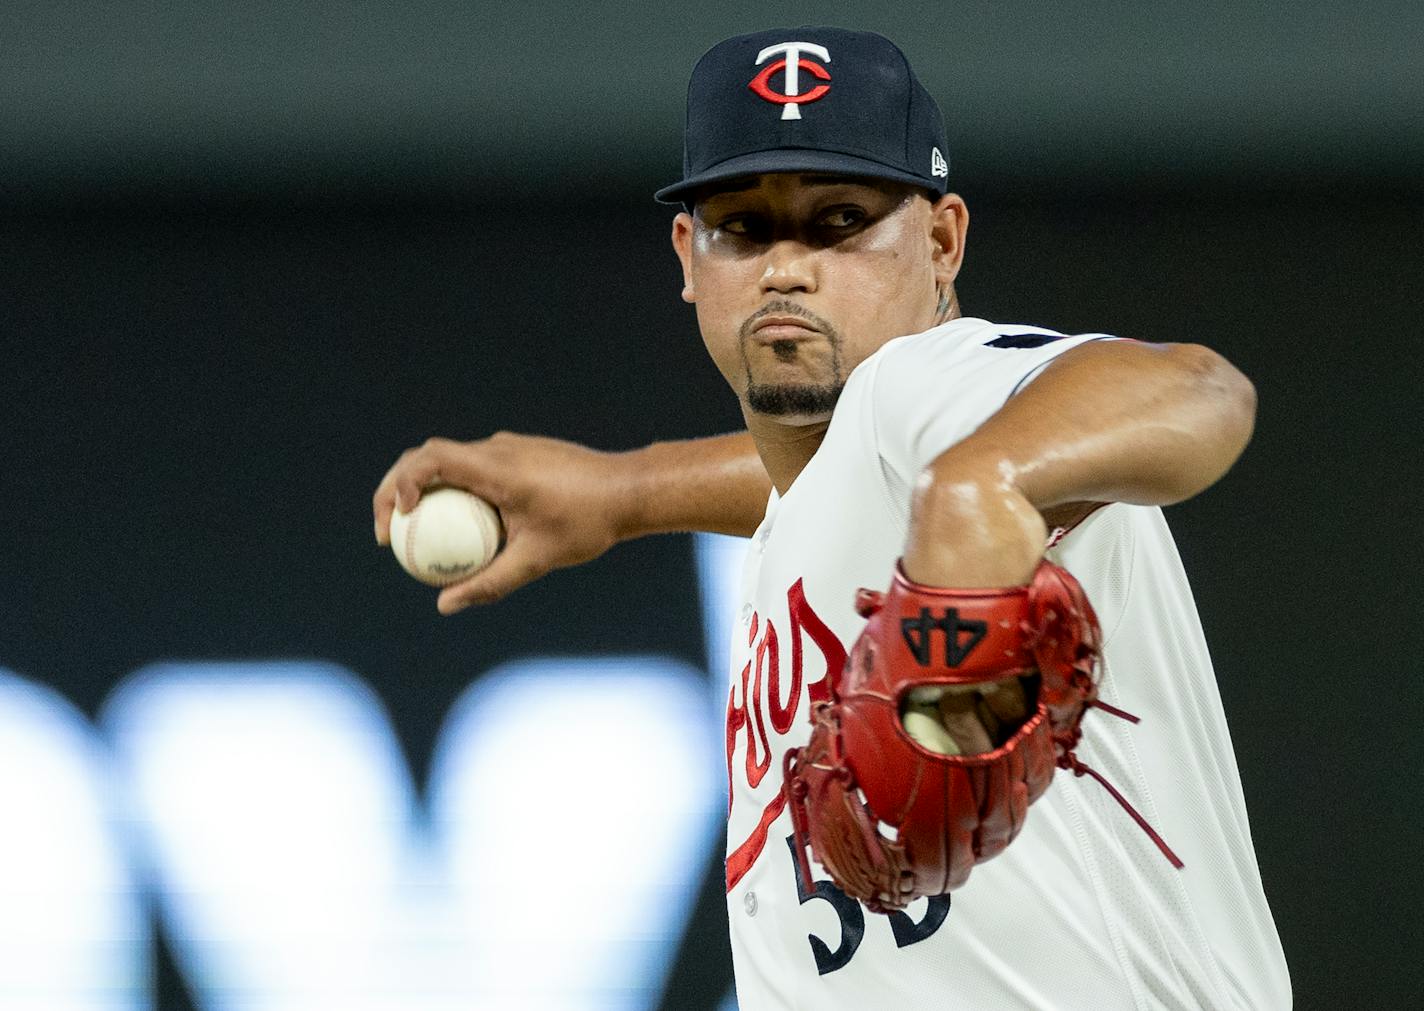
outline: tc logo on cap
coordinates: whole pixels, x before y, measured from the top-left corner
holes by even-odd
[[[764,100],[783,106],[781,120],[797,120],[801,118],[798,105],[818,100],[830,90],[829,84],[818,84],[803,94],[799,90],[799,70],[803,69],[822,81],[831,81],[830,74],[823,66],[802,57],[803,52],[814,56],[824,63],[830,63],[829,53],[824,47],[808,42],[788,42],[767,47],[759,53],[754,65],[759,66],[773,56],[784,54],[784,58],[768,65],[750,81],[748,87]],[[772,92],[769,80],[778,70],[784,70],[783,93]]]

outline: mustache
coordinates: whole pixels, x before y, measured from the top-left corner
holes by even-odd
[[[833,324],[798,304],[788,300],[775,300],[764,305],[748,317],[739,329],[739,335],[742,340],[747,339],[758,322],[769,316],[788,316],[804,320],[833,341],[839,340],[838,332]]]

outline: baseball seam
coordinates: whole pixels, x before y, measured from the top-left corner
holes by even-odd
[[[466,499],[466,503],[472,517],[475,521],[480,533],[481,556],[488,555],[488,538],[487,523],[479,507],[478,500],[472,496]]]
[[[413,574],[420,571],[415,559],[415,539],[420,509],[420,502],[413,509],[407,516],[407,525],[404,548],[405,560],[408,568]]]

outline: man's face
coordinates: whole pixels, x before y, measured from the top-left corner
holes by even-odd
[[[889,183],[840,177],[776,173],[750,178],[739,188],[718,190],[699,199],[693,215],[678,214],[672,236],[684,270],[684,298],[696,306],[700,329],[712,358],[750,414],[797,426],[827,420],[850,371],[891,338],[928,329],[945,315],[948,294],[959,265],[967,216],[960,198],[950,195],[933,204],[919,191]]]

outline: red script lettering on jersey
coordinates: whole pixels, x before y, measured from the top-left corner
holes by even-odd
[[[772,742],[767,730],[767,710],[777,743],[792,729],[805,685],[811,703],[828,698],[831,672],[839,673],[846,659],[846,649],[822,619],[814,612],[806,598],[801,578],[787,590],[790,647],[790,681],[782,703],[780,642],[773,622],[768,618],[763,626],[760,614],[753,612],[748,633],[748,645],[754,652],[740,674],[741,703],[737,703],[737,684],[730,689],[726,721],[729,817],[732,811],[734,754],[738,732],[745,732],[746,752],[744,766],[747,785],[755,791],[772,766]],[[768,800],[754,829],[727,857],[726,871],[728,892],[749,871],[766,845],[769,828],[782,812],[786,800],[778,785],[775,795]],[[803,632],[821,653],[820,677],[806,685]]]

